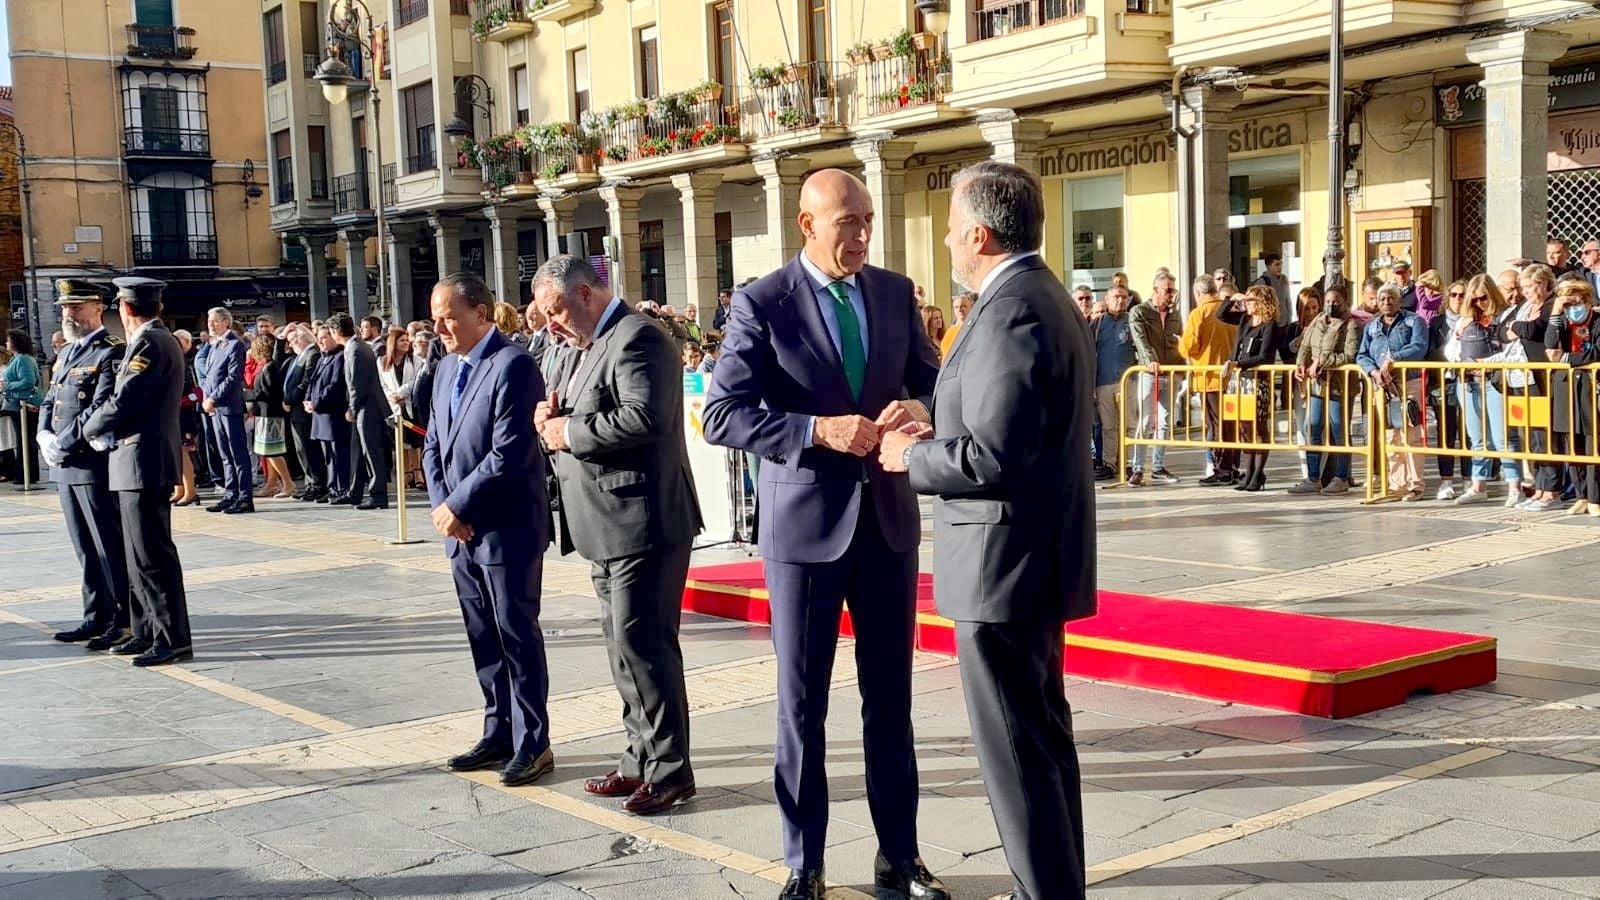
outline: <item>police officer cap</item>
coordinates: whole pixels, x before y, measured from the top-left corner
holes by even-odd
[[[160,300],[166,283],[158,279],[136,276],[128,276],[114,279],[113,283],[118,289],[119,298],[138,300]]]
[[[59,279],[54,282],[58,296],[57,305],[73,305],[88,302],[104,302],[104,295],[100,287],[87,280],[81,279]]]

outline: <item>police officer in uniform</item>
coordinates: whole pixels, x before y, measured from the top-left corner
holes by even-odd
[[[117,495],[128,565],[131,610],[135,637],[113,651],[134,657],[134,666],[164,665],[193,658],[181,564],[172,538],[170,494],[181,475],[179,407],[184,387],[184,357],[178,342],[160,318],[163,281],[141,277],[116,278],[120,317],[129,340],[111,397],[91,414],[83,432],[95,448],[110,448],[109,487]]]
[[[124,342],[104,329],[104,299],[98,287],[79,279],[59,279],[56,284],[66,343],[60,352],[40,414],[39,451],[54,471],[67,530],[82,569],[83,620],[79,628],[54,634],[56,640],[69,643],[88,640],[87,649],[101,651],[120,645],[130,639],[127,571],[117,503],[108,486],[108,453],[92,449],[82,430],[92,412],[110,398],[124,351]]]

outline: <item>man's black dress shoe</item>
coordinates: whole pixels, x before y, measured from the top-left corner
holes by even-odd
[[[502,768],[512,757],[511,748],[491,743],[486,739],[481,740],[465,753],[450,758],[447,762],[447,767],[453,771],[469,771]]]
[[[365,511],[378,510],[384,510],[388,509],[388,504],[386,500],[369,500],[356,505],[356,509]]]
[[[320,504],[328,504],[332,502],[332,495],[324,493],[316,497],[314,502]]]
[[[226,499],[215,504],[205,507],[205,510],[210,513],[225,512],[234,504]]]
[[[779,900],[824,900],[826,890],[823,869],[819,867],[815,869],[791,869],[791,875],[779,896]]]
[[[131,640],[131,633],[125,629],[113,628],[105,631],[91,640],[85,645],[87,650],[94,651],[104,651],[115,647]]]
[[[158,644],[132,659],[132,665],[139,667],[150,667],[171,664],[193,659],[192,647],[177,648],[173,648]]]
[[[152,648],[152,641],[135,638],[111,648],[110,652],[117,655],[137,656],[146,652]]]
[[[103,626],[85,624],[75,629],[54,633],[53,638],[57,641],[67,643],[74,643],[96,637],[107,629]]]
[[[356,505],[360,503],[359,499],[353,498],[349,495],[338,495],[330,498],[329,502],[333,505]]]
[[[899,864],[890,864],[880,851],[875,858],[874,869],[877,900],[950,900],[951,895],[945,885],[928,870],[920,856]]]
[[[524,751],[517,753],[501,772],[500,781],[504,786],[518,786],[532,783],[553,769],[554,759],[552,750],[548,748],[535,758]]]
[[[235,514],[252,513],[256,512],[253,500],[245,500],[239,502],[224,510],[224,514]]]

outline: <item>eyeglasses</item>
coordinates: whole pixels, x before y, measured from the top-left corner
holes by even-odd
[[[1453,298],[1459,298],[1465,296],[1465,292],[1456,292],[1454,291],[1449,293],[1449,296]]]
[[[1478,303],[1487,302],[1490,298],[1486,295],[1482,295],[1475,297],[1471,298],[1469,302],[1474,303]]]

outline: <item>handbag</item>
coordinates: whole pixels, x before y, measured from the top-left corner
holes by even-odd
[[[1527,386],[1529,374],[1527,370],[1516,369],[1489,371],[1489,382],[1498,390],[1503,392],[1507,389],[1520,390]],[[1522,341],[1518,339],[1507,344],[1502,351],[1482,360],[1483,362],[1502,363],[1525,363],[1529,361]],[[1496,321],[1496,329],[1503,328],[1508,322],[1516,320],[1524,306],[1519,306]]]

